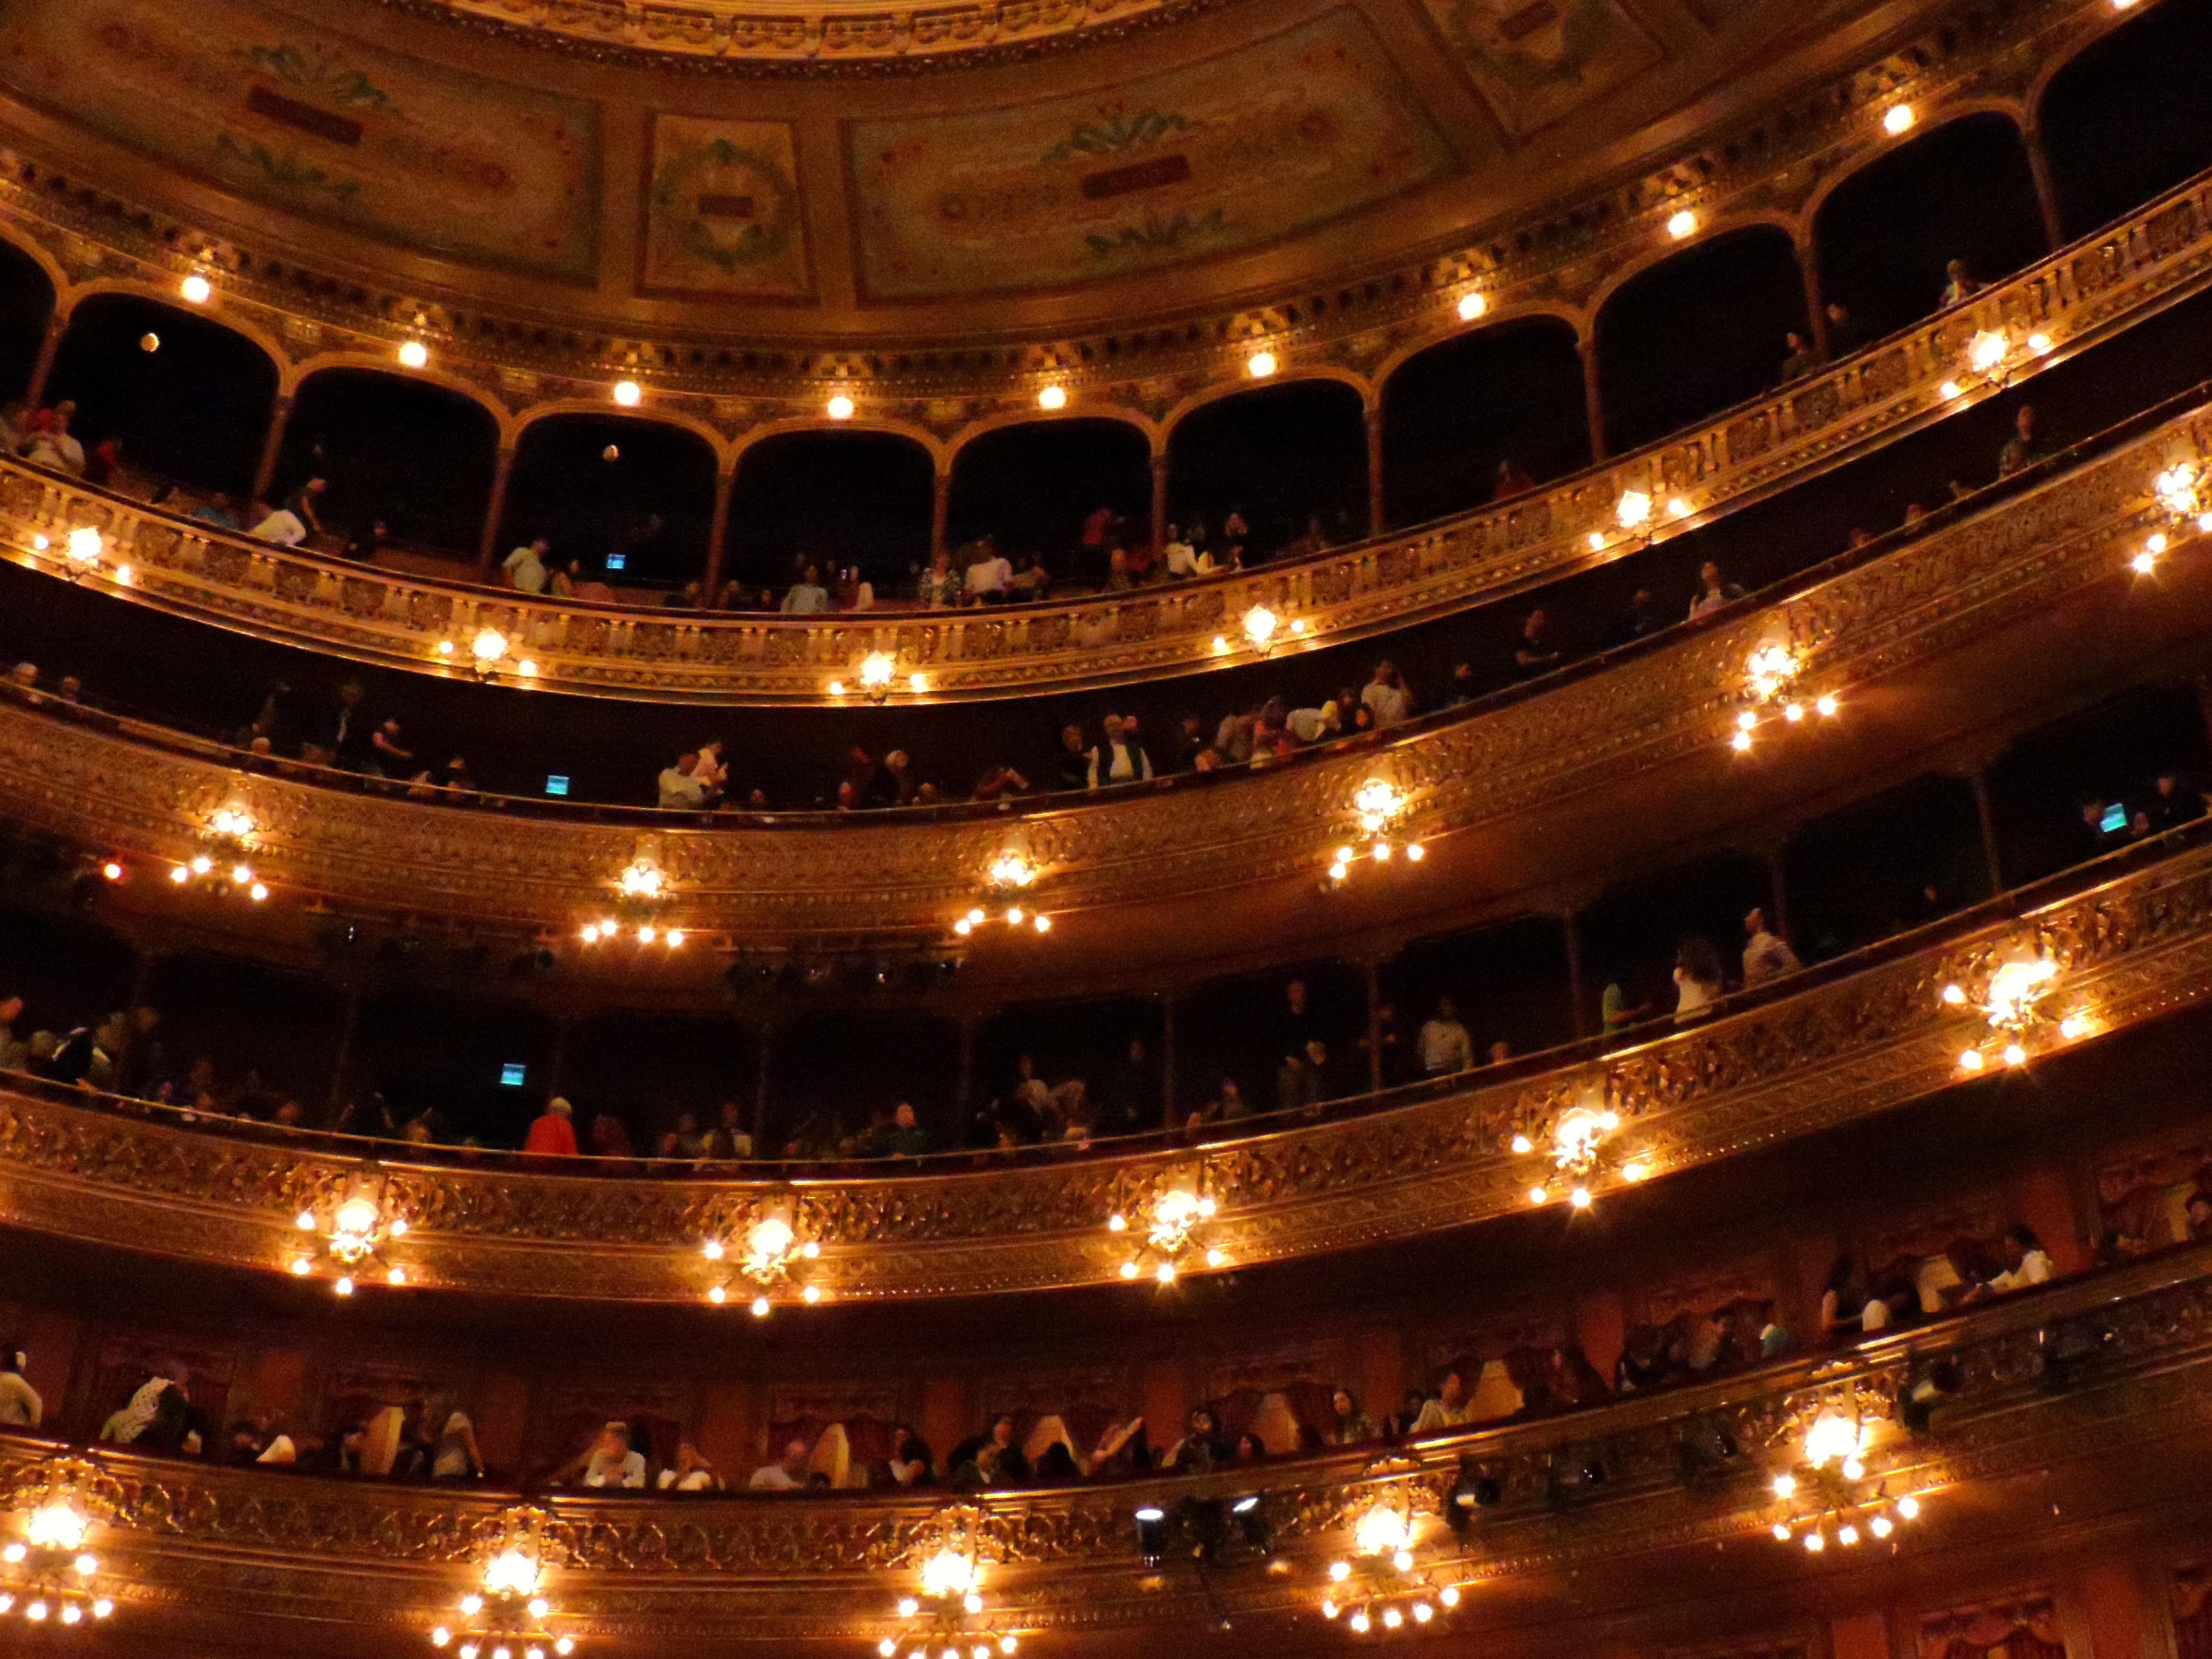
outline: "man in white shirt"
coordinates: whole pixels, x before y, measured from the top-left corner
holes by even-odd
[[[2016,1224],[2007,1231],[2003,1243],[2010,1267],[1988,1280],[1986,1289],[1994,1294],[2004,1294],[2044,1284],[2053,1277],[2054,1267],[2032,1229],[2024,1224]]]
[[[694,811],[703,810],[707,797],[707,787],[697,775],[700,757],[695,752],[688,752],[659,775],[658,787],[658,805],[664,810]]]
[[[1748,942],[1742,956],[1743,983],[1748,988],[1798,970],[1802,965],[1790,946],[1778,936],[1768,930],[1762,909],[1755,907],[1744,916],[1743,924]]]
[[[550,543],[542,538],[513,550],[502,562],[511,586],[518,591],[535,594],[544,592],[549,582],[549,575],[544,561],[550,550]]]
[[[810,562],[805,568],[801,580],[788,590],[781,608],[784,614],[805,615],[820,614],[830,609],[830,594],[819,583],[817,568]]]
[[[1470,1035],[1458,1018],[1453,998],[1440,997],[1435,1015],[1423,1024],[1417,1035],[1417,1047],[1424,1074],[1431,1078],[1474,1067]]]
[[[1164,565],[1170,577],[1187,578],[1209,574],[1215,568],[1211,556],[1198,552],[1190,542],[1184,538],[1177,526],[1170,526],[1163,551]]]
[[[31,436],[26,458],[33,465],[81,476],[85,468],[85,454],[80,441],[68,431],[76,405],[66,400],[54,408]]]
[[[1291,710],[1285,720],[1285,730],[1301,744],[1311,744],[1329,739],[1341,734],[1341,717],[1336,701],[1328,700],[1317,708],[1305,708]]]
[[[588,1456],[580,1481],[585,1487],[597,1489],[612,1486],[641,1490],[646,1485],[647,1465],[643,1455],[632,1449],[629,1429],[625,1424],[617,1421],[607,1423]]]
[[[972,602],[1001,602],[1011,595],[1013,578],[1012,566],[988,538],[976,544],[977,558],[967,567],[964,581],[966,596]]]
[[[749,1490],[778,1492],[803,1489],[805,1481],[808,1449],[804,1441],[793,1440],[788,1443],[780,1462],[764,1465],[756,1469],[748,1480]]]
[[[1136,721],[1109,714],[1103,721],[1104,743],[1090,755],[1088,764],[1088,787],[1094,790],[1103,785],[1150,780],[1154,776],[1152,763],[1133,731]]]
[[[279,507],[267,514],[248,532],[252,538],[270,544],[288,547],[297,547],[308,534],[307,528],[296,514],[286,507]]]

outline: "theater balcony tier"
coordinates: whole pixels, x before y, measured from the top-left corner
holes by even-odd
[[[1994,1070],[2187,1006],[2203,996],[2212,946],[2212,830],[2172,830],[2122,857],[1783,982],[1711,1022],[1622,1046],[1581,1045],[1504,1073],[1338,1109],[1364,1114],[1201,1148],[1152,1140],[1057,1159],[945,1154],[893,1175],[763,1165],[753,1181],[553,1173],[545,1160],[469,1152],[447,1167],[424,1166],[398,1146],[264,1131],[14,1079],[0,1095],[0,1145],[15,1225],[155,1254],[282,1273],[301,1259],[299,1228],[347,1200],[368,1151],[392,1154],[374,1178],[405,1283],[507,1295],[696,1303],[720,1272],[700,1256],[707,1240],[744,1239],[769,1214],[781,1219],[788,1249],[806,1244],[809,1295],[842,1302],[949,1296],[1115,1282],[1136,1240],[1179,1192],[1218,1206],[1167,1255],[1191,1271],[1250,1266],[1404,1239],[1527,1209],[1531,1165],[1510,1146],[1517,1134],[1547,1145],[1577,1107],[1618,1115],[1604,1155],[1574,1180],[1597,1193],[1867,1117],[1936,1094],[1986,1064]],[[2005,963],[2049,963],[2039,1017],[1994,1047],[1983,1006]],[[1126,1236],[1109,1225],[1115,1213],[1134,1218]]]
[[[2121,20],[2106,0],[1828,9],[1816,23],[1773,0],[1717,16],[1671,5],[1664,20],[1615,11],[1569,43],[1538,13],[1501,61],[1471,26],[1401,0],[1255,11],[1197,1],[924,6],[907,27],[897,6],[774,5],[775,27],[740,28],[722,5],[305,4],[272,15],[237,0],[184,34],[137,3],[96,36],[64,6],[33,6],[12,27],[0,122],[9,151],[9,211],[63,286],[112,284],[173,294],[188,273],[213,279],[220,301],[285,352],[355,351],[384,362],[409,338],[496,401],[528,400],[548,375],[597,400],[625,376],[672,400],[774,398],[774,417],[816,419],[833,391],[897,419],[983,396],[1030,408],[1048,383],[1097,406],[1176,400],[1173,380],[1227,384],[1252,350],[1348,369],[1450,323],[1462,298],[1567,311],[1672,245],[1667,222],[1691,211],[1707,230],[1807,215],[1826,185],[1894,146],[1887,111],[1907,105],[1925,128],[1954,113],[2000,111],[2033,133],[2037,100],[2055,69]],[[1018,64],[957,77],[914,71],[953,42]],[[341,64],[376,97],[347,100],[348,82],[283,73],[295,60]],[[1097,52],[1040,52],[1062,24],[1106,38]],[[1285,169],[1227,140],[1247,129],[1301,161]],[[140,108],[173,109],[202,139],[140,124]],[[518,43],[573,27],[586,39],[547,52]],[[1156,112],[1160,124],[1097,118],[1100,107]],[[456,113],[482,106],[507,112],[489,128]]]
[[[296,1651],[305,1632],[320,1653],[386,1653],[425,1641],[519,1522],[542,1564],[548,1621],[588,1652],[715,1652],[769,1641],[833,1654],[908,1648],[895,1607],[953,1527],[981,1567],[990,1635],[1018,1634],[1024,1652],[1103,1654],[1176,1633],[1273,1653],[1355,1641],[1319,1607],[1364,1515],[1389,1508],[1409,1521],[1417,1574],[1456,1592],[1419,1650],[1456,1638],[1509,1655],[1605,1648],[1608,1632],[1632,1629],[1656,1651],[1757,1638],[1887,1601],[1922,1613],[2001,1595],[2040,1605],[2040,1639],[2059,1647],[2053,1624],[2080,1620],[2078,1563],[2140,1554],[2146,1583],[2197,1559],[2208,1519],[2202,1419],[2212,1305],[2201,1245],[1999,1303],[1835,1354],[1773,1363],[1736,1377],[1552,1419],[1425,1441],[1401,1451],[1319,1454],[1209,1476],[1053,1491],[912,1497],[548,1498],[471,1488],[410,1488],[143,1456],[105,1448],[60,1467],[77,1504],[94,1518],[104,1589],[118,1603],[100,1651]],[[1868,1482],[1919,1509],[1892,1537],[1814,1553],[1774,1539],[1773,1474],[1797,1467],[1801,1437],[1826,1412],[1864,1428]],[[0,1444],[0,1489],[27,1510],[51,1492],[60,1446],[12,1436]],[[1133,1515],[1158,1511],[1169,1547],[1141,1559]],[[1214,1540],[1200,1562],[1189,1552],[1209,1523]]]
[[[657,922],[696,939],[702,969],[720,945],[765,949],[826,939],[961,948],[981,979],[1047,974],[1103,984],[1164,963],[1269,959],[1352,927],[1520,912],[1577,885],[1592,890],[1662,848],[1743,833],[1999,747],[2019,729],[2163,665],[2193,672],[2212,589],[2192,520],[2175,527],[2148,493],[2157,474],[2212,447],[2200,414],[2156,412],[2083,458],[2058,458],[2049,479],[1990,507],[1845,556],[1791,592],[1754,600],[1507,696],[1440,716],[1392,742],[1325,750],[1241,776],[1223,772],[1090,805],[1021,814],[975,807],[834,817],[578,812],[517,802],[502,811],[321,787],[310,769],[239,769],[239,755],[15,701],[0,706],[0,808],[18,821],[148,872],[118,902],[190,903],[192,891],[151,878],[200,856],[219,813],[242,813],[258,876],[276,896],[256,927],[309,927],[325,915],[426,916],[559,942],[620,903],[623,871],[648,866],[661,883]],[[1358,820],[1355,797],[1378,777],[1404,797],[1401,832],[1425,843],[1425,862],[1323,900],[1315,886]],[[1054,918],[1051,934],[1022,942],[955,939],[952,931],[1011,853],[1036,875],[1023,902]],[[1799,696],[1839,698],[1836,718],[1794,723],[1747,703],[1747,665],[1755,649],[1794,653]],[[2171,532],[2175,544],[2139,575],[2150,537]],[[1236,932],[1192,926],[1193,903]],[[654,984],[698,973],[672,959]]]
[[[2127,221],[1928,323],[1710,423],[1508,503],[1355,547],[1269,564],[1258,571],[1085,599],[951,611],[890,611],[812,617],[661,611],[523,596],[274,547],[11,464],[0,470],[0,554],[27,568],[91,585],[122,600],[360,662],[560,691],[671,702],[860,705],[1018,697],[1157,680],[1356,641],[1533,589],[1638,551],[1985,400],[2212,282],[2212,184],[2201,179]],[[98,532],[96,556],[72,555],[74,532]]]

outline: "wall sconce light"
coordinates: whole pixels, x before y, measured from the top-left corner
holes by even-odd
[[[1669,238],[1678,240],[1686,239],[1697,230],[1698,222],[1696,215],[1691,210],[1685,209],[1677,211],[1668,219],[1665,228]]]
[[[187,275],[179,284],[179,294],[190,304],[199,305],[206,303],[211,296],[213,291],[211,283],[205,276],[197,270]]]
[[[802,1264],[817,1260],[822,1251],[818,1240],[799,1235],[792,1214],[780,1207],[757,1210],[734,1244],[719,1236],[709,1237],[702,1245],[702,1255],[712,1264],[734,1258],[741,1291],[750,1290],[750,1310],[756,1318],[766,1318],[782,1293],[794,1291],[801,1302],[811,1306],[822,1300],[822,1288],[798,1278]],[[725,1278],[710,1284],[706,1297],[714,1305],[724,1305],[731,1297],[731,1285]]]
[[[397,353],[398,360],[404,368],[418,370],[426,367],[428,360],[428,348],[422,341],[409,340],[401,343]]]
[[[1161,1286],[1171,1285],[1195,1261],[1186,1263],[1184,1257],[1194,1256],[1209,1269],[1228,1266],[1230,1258],[1220,1246],[1206,1244],[1201,1235],[1218,1213],[1218,1201],[1195,1182],[1166,1188],[1151,1204],[1148,1222],[1141,1214],[1135,1220],[1121,1208],[1109,1213],[1107,1231],[1120,1237],[1132,1232],[1139,1220],[1146,1223],[1137,1246],[1119,1267],[1120,1277],[1131,1281],[1150,1275]]]
[[[856,412],[854,400],[848,395],[840,393],[832,396],[826,404],[826,412],[830,419],[841,422],[851,420]]]
[[[401,1287],[410,1281],[403,1266],[385,1260],[380,1253],[386,1245],[406,1236],[410,1224],[391,1198],[388,1179],[373,1158],[364,1160],[346,1180],[338,1196],[320,1208],[311,1203],[295,1217],[299,1232],[322,1237],[324,1250],[341,1268],[332,1291],[341,1297],[349,1297],[370,1269],[380,1270],[384,1283]],[[313,1272],[313,1255],[302,1250],[293,1256],[289,1271],[304,1279]]]
[[[1946,983],[1940,994],[1943,1006],[1955,1009],[1972,1009],[1984,1018],[1988,1031],[1980,1040],[1961,1050],[1958,1061],[1960,1071],[1976,1074],[1986,1068],[1992,1051],[2008,1069],[2026,1066],[2033,1048],[2054,1036],[2062,1042],[2074,1042],[2094,1032],[2094,1021],[2081,1010],[2056,1018],[2043,1009],[2063,971],[2057,961],[2039,952],[2021,951],[1997,964],[1978,999],[1957,982]]]
[[[1060,385],[1048,385],[1039,391],[1036,400],[1039,407],[1048,412],[1064,409],[1068,400],[1067,392]]]
[[[1263,349],[1253,353],[1247,358],[1245,367],[1247,374],[1253,379],[1265,379],[1275,374],[1278,366],[1277,358],[1273,352]]]

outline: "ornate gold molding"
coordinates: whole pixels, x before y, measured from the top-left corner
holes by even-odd
[[[387,366],[401,338],[427,339],[447,382],[471,388],[503,417],[580,398],[601,405],[614,380],[639,380],[654,410],[729,434],[818,420],[831,392],[854,396],[866,416],[942,440],[1036,414],[1036,392],[1049,382],[1068,392],[1066,413],[1121,416],[1156,428],[1176,410],[1240,384],[1244,355],[1264,343],[1288,374],[1330,374],[1373,393],[1386,370],[1412,351],[1467,331],[1455,309],[1463,294],[1480,292],[1493,319],[1534,311],[1575,319],[1625,270],[1672,246],[1662,227],[1674,210],[1693,208],[1708,235],[1737,223],[1791,223],[1809,238],[1809,206],[1828,185],[1887,144],[1879,118],[1891,103],[1907,99],[1930,125],[1950,110],[2023,109],[2040,76],[2120,21],[2106,0],[1972,0],[1932,9],[1913,33],[1892,36],[1881,52],[1587,193],[1401,264],[1296,285],[1217,313],[1109,325],[971,351],[951,336],[892,352],[878,331],[860,349],[847,337],[736,338],[712,331],[652,331],[633,316],[599,316],[515,309],[507,301],[434,286],[396,292],[388,270],[359,269],[284,243],[251,245],[87,174],[82,157],[55,153],[29,132],[12,131],[0,155],[0,222],[41,252],[64,294],[135,288],[167,297],[190,270],[216,276],[222,305],[277,357],[288,390],[296,364]],[[388,0],[451,16],[465,3],[481,15],[526,3],[558,16],[647,22],[657,8],[542,0]],[[673,64],[815,76],[913,64],[915,58],[744,60],[724,54],[674,56]]]
[[[1948,1012],[1937,993],[2026,942],[2062,963],[2063,996],[2104,1032],[2201,1000],[2212,980],[2212,847],[2192,846],[2014,920],[1972,922],[1923,950],[1811,977],[1790,993],[1717,1021],[1526,1080],[1481,1085],[1368,1115],[1188,1151],[1012,1168],[984,1154],[941,1159],[942,1173],[781,1182],[599,1177],[491,1167],[389,1164],[386,1202],[410,1220],[405,1252],[410,1283],[512,1295],[683,1302],[701,1297],[700,1241],[726,1236],[764,1195],[783,1198],[800,1233],[823,1245],[808,1279],[840,1300],[961,1295],[1114,1282],[1124,1252],[1104,1223],[1137,1192],[1174,1176],[1196,1180],[1224,1206],[1207,1234],[1238,1265],[1283,1261],[1419,1236],[1525,1209],[1526,1171],[1503,1147],[1512,1126],[1557,1101],[1601,1091],[1625,1118],[1620,1137],[1662,1175],[1856,1120],[1937,1091],[1955,1079],[1959,1047],[1978,1017]],[[176,1114],[17,1082],[0,1092],[0,1163],[9,1170],[13,1224],[189,1259],[281,1270],[298,1248],[292,1218],[344,1182],[352,1161],[303,1144],[178,1122]]]
[[[1200,1613],[1279,1613],[1310,1605],[1352,1518],[1382,1493],[1419,1516],[1467,1583],[1567,1573],[1644,1552],[1742,1540],[1756,1550],[1767,1461],[1812,1413],[1846,1393],[1884,1400],[1909,1378],[1917,1356],[1939,1352],[1955,1364],[1936,1438],[1904,1438],[1883,1454],[1883,1474],[1920,1492],[2111,1457],[2148,1441],[2194,1431],[2207,1365],[2212,1291],[2201,1248],[1981,1309],[1942,1327],[1561,1417],[1426,1441],[1374,1462],[1374,1449],[1312,1456],[1216,1476],[964,1497],[997,1603],[1027,1632],[1152,1622]],[[102,1549],[139,1589],[121,1611],[137,1620],[195,1601],[248,1614],[312,1615],[382,1626],[418,1617],[426,1627],[519,1500],[514,1493],[316,1479],[96,1449],[90,1498],[116,1522]],[[533,1500],[561,1607],[589,1636],[871,1639],[884,1631],[899,1566],[934,1525],[945,1498],[838,1494],[714,1501],[560,1496]],[[1285,1571],[1223,1572],[1211,1586],[1162,1579],[1136,1559],[1130,1516],[1136,1507],[1238,1498],[1259,1490]],[[1497,1484],[1460,1546],[1436,1524],[1465,1458]],[[0,1498],[41,1489],[51,1444],[0,1438]],[[2039,1390],[2054,1334],[2098,1340],[2098,1354],[2062,1396]],[[1692,1493],[1684,1478],[1685,1448],[1735,1447],[1711,1462]],[[1604,1504],[1577,1501],[1574,1479],[1591,1462],[1604,1468]]]
[[[862,657],[878,652],[894,659],[894,696],[918,701],[1022,696],[1156,679],[1253,659],[1242,621],[1255,606],[1273,613],[1281,648],[1304,650],[1380,635],[1620,557],[1645,544],[1618,524],[1617,502],[1630,489],[1649,497],[1659,526],[1700,520],[1828,467],[1850,453],[1972,404],[1984,386],[1966,368],[1970,341],[2002,333],[2016,379],[2212,281],[2212,180],[2203,180],[2120,228],[1889,343],[1723,420],[1549,489],[1395,538],[1237,575],[1094,599],[989,610],[840,614],[816,619],[586,605],[422,579],[257,543],[9,463],[0,468],[0,556],[52,574],[73,574],[61,550],[71,528],[97,526],[111,550],[106,567],[84,577],[119,599],[307,648],[441,676],[467,672],[472,640],[489,629],[506,643],[494,670],[502,681],[639,700],[836,704],[830,683],[854,684]]]

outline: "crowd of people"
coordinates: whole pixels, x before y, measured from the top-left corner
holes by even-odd
[[[1166,1475],[1201,1475],[1334,1449],[1389,1446],[1552,1417],[1733,1376],[1923,1326],[2055,1281],[2060,1272],[2032,1226],[2016,1221],[1995,1237],[1960,1237],[1940,1247],[1909,1246],[1877,1265],[1849,1250],[1836,1257],[1806,1331],[1792,1328],[1772,1295],[1741,1291],[1627,1328],[1608,1377],[1575,1340],[1473,1343],[1389,1413],[1365,1406],[1357,1388],[1316,1382],[1243,1391],[1194,1406],[1169,1434],[1156,1433],[1143,1416],[1091,1408],[995,1412],[981,1429],[939,1455],[911,1422],[808,1421],[769,1429],[769,1461],[726,1476],[679,1425],[644,1416],[609,1419],[521,1471],[524,1488],[607,1492],[803,1494],[830,1490],[922,1491],[1048,1487]],[[100,1443],[241,1465],[283,1466],[326,1475],[428,1484],[476,1482],[489,1474],[468,1412],[453,1397],[342,1406],[331,1423],[295,1425],[264,1411],[219,1425],[194,1401],[184,1368],[139,1376],[100,1429]],[[2157,1246],[2106,1230],[2088,1268],[2112,1268],[2157,1249],[2212,1239],[2212,1192],[2190,1192],[2182,1224]],[[21,1342],[0,1346],[0,1425],[37,1430],[45,1421],[44,1402],[23,1376],[29,1356]],[[1923,1410],[1947,1386],[1939,1357],[1917,1359],[1901,1411]]]

